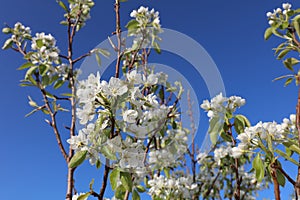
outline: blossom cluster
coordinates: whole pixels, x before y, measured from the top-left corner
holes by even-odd
[[[259,141],[266,141],[268,137],[270,137],[275,145],[281,142],[285,142],[290,137],[289,134],[293,135],[295,132],[296,134],[295,115],[291,114],[289,118],[290,119],[284,118],[282,123],[280,124],[279,124],[275,122],[260,122],[255,125],[256,126],[246,127],[244,131],[244,132],[238,135],[237,138],[240,142],[237,147],[233,147],[233,151],[234,152],[233,157],[239,158],[243,153],[256,148],[259,147]]]
[[[60,63],[59,54],[59,50],[57,46],[56,48],[56,41],[54,37],[50,34],[46,35],[46,34],[42,32],[43,33],[36,33],[36,36],[32,38],[32,42],[31,46],[32,50],[36,51],[35,53],[31,54],[30,58],[33,64],[37,64],[52,65],[53,63],[58,64]]]
[[[242,98],[237,96],[232,96],[228,98],[227,97],[223,97],[222,93],[221,93],[215,97],[210,100],[212,101],[206,100],[205,99],[201,105],[201,108],[208,112],[207,115],[211,120],[214,117],[218,117],[223,120],[227,112],[231,113],[235,112],[236,108],[238,108],[244,105],[246,101]]]
[[[133,28],[129,30],[128,36],[135,36],[134,40],[133,41],[133,46],[135,47],[146,48],[150,46],[148,45],[152,45],[157,36],[157,34],[162,32],[161,25],[160,26],[159,12],[154,10],[154,9],[149,10],[149,9],[150,8],[141,6],[138,10],[133,10],[130,15],[133,19],[130,24],[134,24]]]
[[[74,136],[67,141],[71,146],[71,148],[77,151],[88,150],[91,164],[95,164],[99,158],[100,152],[112,160],[115,160],[114,165],[122,169],[139,170],[146,168],[158,169],[169,166],[177,167],[178,163],[178,158],[187,150],[187,139],[188,131],[180,128],[178,115],[174,111],[173,105],[169,106],[161,103],[160,98],[154,93],[149,91],[155,84],[167,85],[167,76],[161,72],[157,73],[150,72],[145,75],[137,70],[133,70],[123,75],[126,80],[113,77],[108,81],[100,80],[99,72],[96,76],[92,74],[85,80],[79,81],[77,92],[78,103],[77,116],[80,124],[84,126],[79,132],[77,136]],[[113,123],[118,133],[111,138],[107,136],[107,132],[111,131]],[[177,126],[177,129],[173,129],[168,126],[168,120],[172,117]],[[150,150],[147,157],[145,156],[146,146],[148,142]],[[161,142],[160,148],[156,146],[155,139],[159,139]],[[124,137],[120,137],[123,133]],[[109,155],[106,154],[109,150]]]
[[[197,156],[197,160],[199,165],[199,172],[197,176],[197,182],[202,183],[199,188],[200,192],[206,200],[210,198],[208,197],[213,197],[219,199],[221,199],[220,191],[222,190],[224,192],[222,195],[227,198],[232,198],[232,189],[236,187],[235,185],[236,183],[232,180],[228,182],[230,176],[235,173],[234,168],[230,167],[232,164],[228,158],[232,157],[232,151],[231,146],[228,142],[223,145],[216,147],[214,151],[210,153],[204,152],[199,152]],[[258,183],[254,172],[250,170],[248,171],[243,167],[248,165],[241,164],[238,170],[239,176],[243,177],[240,185],[241,191],[241,196],[245,199],[249,200],[256,199],[255,196],[257,195],[256,192],[266,187],[266,186]]]
[[[77,31],[83,27],[88,19],[90,19],[90,13],[91,9],[94,5],[95,4],[93,0],[71,0],[73,1],[68,1],[70,2],[69,7],[70,10],[65,14],[65,18],[70,19],[70,21],[69,21],[67,20],[62,22],[62,24],[67,24],[70,22],[71,22],[72,26],[76,26],[76,31]]]
[[[193,195],[194,194],[198,191],[198,187],[196,183],[193,183],[192,178],[191,176],[167,177],[160,175],[155,174],[153,179],[148,181],[149,186],[150,184],[149,194],[153,197],[157,197],[161,199],[192,199]]]
[[[133,10],[130,14],[131,17],[136,19],[137,23],[138,21],[140,25],[151,23],[153,23],[157,25],[158,26],[160,26],[159,13],[159,12],[152,9],[149,12],[149,9],[150,8],[141,6],[138,10]]]
[[[280,21],[280,16],[284,15],[288,15],[287,14],[291,9],[292,5],[288,3],[283,3],[282,5],[282,9],[280,8],[274,9],[273,12],[267,12],[266,15],[268,18],[270,26],[271,25],[275,24],[279,19]]]
[[[18,22],[14,25],[14,28],[10,29],[10,32],[12,32],[11,40],[15,43],[19,45],[20,47],[21,45],[21,44],[24,40],[25,39],[30,39],[31,37],[31,31],[30,27],[25,27],[22,23]]]

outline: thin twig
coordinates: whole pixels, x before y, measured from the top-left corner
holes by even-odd
[[[106,159],[106,163],[104,172],[103,177],[102,184],[99,195],[98,199],[101,200],[104,198],[105,190],[107,186],[107,183],[109,171],[110,169],[109,165],[109,161],[110,160]]]
[[[274,192],[275,198],[276,200],[280,200],[281,199],[280,196],[280,188],[277,176],[276,168],[277,168],[275,163],[271,164],[271,175],[273,182],[274,188]]]
[[[241,180],[239,176],[239,162],[238,158],[235,158],[234,161],[235,178],[236,180],[236,189],[234,195],[236,200],[240,200],[240,193],[241,187],[240,189],[241,181]],[[233,137],[232,130],[232,126],[230,126],[228,132],[228,133],[231,138],[233,147],[234,146],[236,146],[236,142],[234,138]]]
[[[59,148],[65,160],[67,161],[68,157],[68,156],[63,145],[60,134],[57,127],[56,116],[56,112],[53,112],[50,105],[47,95],[45,90],[41,84],[39,79],[40,78],[36,77],[37,85],[40,90],[42,94],[45,105],[50,115],[51,120],[50,124],[53,129]]]
[[[121,53],[121,36],[120,19],[120,1],[118,0],[116,0],[115,3],[114,7],[116,16],[116,32],[115,30],[117,37],[117,60],[115,70],[115,77],[118,78],[119,78],[119,71],[122,54]]]

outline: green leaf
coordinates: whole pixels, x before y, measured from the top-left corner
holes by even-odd
[[[42,77],[42,85],[44,86],[48,86],[50,82],[50,80],[49,76],[46,75]]]
[[[166,177],[169,178],[170,178],[170,170],[168,168],[164,168],[164,172]]]
[[[256,174],[256,178],[258,182],[261,182],[263,180],[265,171],[264,169],[264,165],[262,159],[261,161],[260,153],[258,153],[254,159],[252,165],[252,166],[255,170]]]
[[[65,26],[69,24],[67,21],[64,20],[60,22],[61,25],[65,25]]]
[[[228,142],[232,142],[232,138],[227,134],[223,131],[222,130],[220,135],[224,141]]]
[[[157,42],[153,42],[153,46],[155,51],[159,54],[161,54],[161,51],[160,46]]]
[[[300,15],[297,15],[293,20],[293,22],[292,22],[295,29],[297,33],[298,37],[300,37]]]
[[[285,67],[290,70],[294,72],[293,66],[299,63],[300,61],[298,59],[294,58],[287,58],[284,62]]]
[[[274,27],[270,27],[266,29],[264,35],[264,39],[267,40],[270,38],[273,33],[273,31]]]
[[[137,191],[141,193],[145,192],[147,190],[141,185],[137,185],[139,186],[136,186]]]
[[[111,160],[117,160],[117,158],[115,154],[112,149],[111,149],[107,146],[103,146],[101,150],[101,153],[103,153],[105,157]]]
[[[89,192],[86,193],[81,195],[76,199],[79,200],[85,200],[92,194]]]
[[[6,27],[2,29],[2,31],[5,35],[6,34],[12,33],[12,29],[7,27]]]
[[[54,85],[53,88],[56,89],[60,88],[64,83],[64,81],[62,80],[57,80]]]
[[[288,86],[293,80],[295,78],[290,78],[292,77],[288,78],[285,82],[284,86]]]
[[[18,70],[22,70],[28,68],[32,66],[35,66],[30,62],[28,62],[24,64],[17,69]]]
[[[95,55],[98,66],[101,66],[101,59],[99,54],[97,53],[95,53]]]
[[[286,49],[282,50],[278,55],[277,58],[279,60],[286,56],[289,51],[290,53],[290,49]]]
[[[138,28],[139,22],[134,19],[133,19],[129,21],[125,27],[129,30],[133,30]]]
[[[223,122],[222,124],[219,117],[214,117],[210,120],[210,124],[208,132],[209,132],[211,141],[214,146],[217,142],[219,135],[220,133],[221,135],[221,131],[223,127]]]
[[[36,41],[37,47],[40,48],[44,45],[43,40],[44,39],[39,39],[37,40]]]
[[[93,190],[94,180],[93,178],[89,184],[89,188],[92,192]]]
[[[41,76],[47,75],[46,74],[48,71],[49,67],[46,65],[43,64],[39,65],[39,72]]]
[[[2,47],[3,50],[10,49],[8,48],[12,47],[13,43],[13,40],[11,39],[7,39]]]
[[[120,172],[118,168],[115,168],[115,170],[114,168],[110,174],[110,183],[113,190],[115,190],[117,186],[118,180],[119,182]]]
[[[287,160],[288,160],[294,164],[298,166],[300,166],[300,165],[297,161],[290,157],[285,153],[282,151],[278,149],[276,149],[275,152]]]
[[[281,185],[283,187],[284,187],[286,182],[285,177],[281,172],[282,171],[276,170],[277,175],[277,179],[280,186]]]
[[[237,133],[240,134],[244,132],[245,127],[244,120],[239,117],[240,116],[235,116],[234,121],[234,127]]]
[[[285,42],[283,43],[280,44],[280,46],[279,44],[277,48],[275,48],[275,54],[279,54],[277,53],[282,50],[286,44]]]
[[[135,190],[133,190],[132,195],[132,200],[140,200],[140,196],[138,192]]]
[[[96,163],[96,167],[98,170],[101,166],[101,163],[99,159],[97,159]]]
[[[126,192],[126,190],[123,185],[119,185],[121,186],[118,186],[117,190],[116,188],[115,197],[118,199],[124,199],[124,196]]]
[[[288,148],[292,151],[298,153],[296,154],[300,155],[300,148],[295,144],[291,142],[283,142],[283,145]]]
[[[61,94],[63,96],[70,97],[74,96],[70,93],[65,93]]]
[[[67,7],[62,1],[58,1],[58,4],[67,12],[69,12]]]
[[[287,147],[285,147],[286,154],[290,157],[292,156],[293,152],[294,151],[292,151]]]
[[[76,152],[74,156],[72,158],[69,163],[69,168],[74,168],[80,165],[81,164],[82,164],[86,157],[88,151],[86,150],[84,151],[80,151]]]
[[[124,186],[127,191],[132,191],[132,184],[133,186],[132,179],[130,173],[126,172],[120,172],[121,180],[123,186]]]
[[[30,76],[31,78],[32,75],[38,67],[39,66],[35,66],[30,68],[29,68],[26,73],[25,76],[25,80],[28,80]]]
[[[98,50],[99,53],[107,58],[111,57],[110,56],[110,52],[107,50],[100,48]]]

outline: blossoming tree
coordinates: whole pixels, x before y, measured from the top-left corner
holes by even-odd
[[[40,92],[42,100],[36,101],[29,97],[29,103],[33,110],[28,115],[41,111],[46,115],[46,121],[53,130],[60,150],[68,166],[66,199],[85,199],[89,198],[104,199],[108,185],[114,192],[112,199],[140,199],[147,195],[156,200],[167,199],[254,199],[258,191],[268,188],[270,181],[274,186],[274,196],[280,200],[280,185],[284,186],[287,179],[296,190],[295,198],[298,200],[300,172],[295,180],[285,171],[283,158],[299,167],[299,164],[291,154],[300,155],[299,139],[300,97],[299,98],[296,113],[284,118],[282,123],[270,122],[260,122],[253,126],[244,115],[238,114],[237,109],[245,104],[245,99],[237,96],[225,97],[220,94],[210,100],[204,100],[200,107],[207,112],[210,121],[209,132],[212,145],[209,151],[201,152],[195,148],[195,140],[188,146],[188,138],[196,132],[191,127],[183,127],[181,121],[180,98],[185,92],[180,82],[169,83],[168,74],[154,71],[155,66],[149,66],[150,53],[154,50],[161,54],[159,35],[162,31],[158,12],[143,6],[131,12],[130,16],[132,20],[127,23],[128,37],[133,37],[132,43],[128,44],[121,30],[120,23],[120,0],[115,1],[116,28],[114,33],[117,38],[117,42],[109,41],[117,55],[114,75],[108,80],[104,80],[99,73],[91,74],[85,79],[79,80],[80,70],[75,67],[77,63],[88,56],[95,56],[100,65],[102,56],[109,57],[110,52],[100,48],[91,49],[84,55],[74,58],[73,44],[75,35],[83,28],[90,16],[90,11],[94,5],[93,0],[67,0],[69,2],[57,1],[65,12],[64,19],[60,24],[65,25],[68,38],[67,52],[61,52],[57,46],[55,38],[50,34],[41,33],[31,34],[31,29],[20,23],[3,28],[3,33],[12,35],[5,43],[2,49],[12,49],[22,55],[26,62],[18,69],[26,71],[21,85],[35,88]],[[285,40],[276,50],[279,59],[283,59],[291,51],[299,52],[300,20],[300,10],[292,10],[290,4],[286,3],[279,8],[267,14],[270,26],[265,33],[266,40],[273,34]],[[95,191],[93,179],[87,191],[78,194],[74,180],[75,169],[86,160],[103,170],[100,191]],[[300,61],[295,58],[286,58],[283,63],[293,74],[279,78],[287,78],[286,85],[295,80],[298,86],[299,76],[294,67]],[[68,112],[70,116],[70,125],[61,129],[57,116],[62,112]],[[61,139],[61,131],[69,131],[68,147]],[[192,107],[189,111],[192,120]]]

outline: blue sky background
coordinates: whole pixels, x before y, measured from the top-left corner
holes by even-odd
[[[260,120],[267,121],[279,121],[295,112],[297,89],[294,85],[284,88],[282,82],[271,82],[274,78],[287,73],[281,62],[276,60],[271,49],[278,44],[279,40],[272,38],[267,42],[263,40],[263,32],[268,25],[265,13],[277,7],[281,7],[282,1],[255,0],[247,1],[232,0],[228,1],[216,0],[207,1],[191,0],[182,1],[131,0],[121,4],[121,14],[122,28],[128,22],[131,10],[136,9],[141,5],[152,7],[160,12],[162,26],[187,34],[203,46],[216,63],[224,81],[227,95],[239,95],[247,99],[247,103],[240,111],[248,116],[253,125]],[[32,109],[28,106],[27,94],[37,98],[39,94],[31,88],[22,88],[18,86],[19,80],[23,78],[24,73],[15,69],[24,63],[20,55],[12,51],[0,51],[1,78],[0,83],[1,96],[0,101],[1,152],[0,179],[0,185],[1,199],[9,200],[22,199],[64,199],[66,174],[65,163],[56,145],[55,138],[49,126],[44,121],[43,114],[37,114],[27,118],[23,117]],[[57,43],[61,50],[65,52],[66,36],[66,29],[58,23],[63,19],[63,11],[57,4],[55,0],[11,0],[3,2],[0,8],[0,21],[2,28],[6,22],[10,27],[19,21],[25,25],[31,27],[33,33],[38,32],[50,33],[57,39]],[[91,13],[92,18],[76,37],[75,48],[75,55],[80,55],[93,48],[100,42],[106,39],[115,29],[113,1],[97,1]],[[79,191],[87,191],[90,178],[101,176],[101,171],[97,171],[86,163],[78,169],[80,176],[76,176],[76,184]],[[166,63],[170,66],[189,68],[187,64],[181,59],[173,57],[167,53],[159,57],[155,57],[154,61]],[[196,87],[200,95],[199,103],[209,96],[202,79],[194,78],[191,71],[190,76],[191,81]],[[198,140],[200,144],[207,129],[205,123],[205,113],[201,113],[202,122],[201,129],[198,134]],[[0,33],[0,43],[3,44],[7,36]],[[300,1],[289,1],[296,7],[300,7]],[[263,193],[261,197],[273,197],[271,192]],[[285,197],[290,193],[284,192]]]

